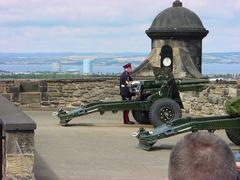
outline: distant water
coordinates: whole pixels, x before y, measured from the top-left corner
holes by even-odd
[[[202,70],[203,72],[203,74],[240,74],[240,64],[221,64],[214,63],[210,64],[203,64]]]
[[[28,65],[0,65],[0,70],[3,70],[11,72],[40,72],[49,71],[53,71],[53,68],[51,64],[50,65],[46,64],[42,65],[30,64],[26,64]],[[93,72],[96,73],[117,73],[122,71],[122,67],[120,66],[113,65],[110,65],[106,66],[94,66],[93,68]],[[71,71],[78,71],[82,72],[83,71],[83,67],[79,65],[66,65],[62,64],[61,67],[62,72]]]
[[[240,72],[240,64],[203,64],[203,74],[229,74],[227,73],[234,74],[239,74]],[[53,71],[53,68],[51,64],[37,65],[33,64],[30,64],[26,65],[0,65],[0,70],[3,70],[13,72],[26,72],[49,71]],[[121,66],[113,65],[109,65],[107,66],[94,66],[93,69],[93,73],[119,73],[123,70]],[[82,66],[78,65],[64,65],[64,63],[61,67],[62,71],[63,72],[76,70],[82,72]]]

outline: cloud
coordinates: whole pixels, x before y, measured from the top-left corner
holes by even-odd
[[[42,26],[46,21],[46,24],[60,25],[61,22],[67,25],[81,25],[82,22],[92,26],[96,24],[105,25],[109,23],[113,23],[123,25],[124,23],[129,24],[127,23],[141,22],[149,20],[156,16],[159,12],[167,7],[171,6],[172,1],[168,0],[131,0],[127,1],[119,0],[107,0],[103,1],[91,0],[86,1],[80,0],[50,0],[46,1],[38,0],[1,0],[0,5],[0,25],[12,25],[16,24],[18,26],[22,25],[27,26],[31,25],[36,26]],[[228,3],[224,0],[210,0],[212,1],[205,0],[197,1],[187,0],[183,0],[183,5],[192,9],[202,16],[211,18],[215,17],[230,18],[234,18],[238,16],[240,12],[240,2],[235,0],[228,0]]]
[[[146,36],[144,31],[149,28],[154,17],[160,12],[166,8],[171,6],[173,0],[127,0],[106,0],[102,1],[96,0],[50,0],[46,1],[40,0],[0,0],[0,47],[1,51],[112,51],[149,51],[150,45],[150,39]],[[232,0],[210,0],[193,1],[191,0],[182,0],[184,7],[191,9],[201,17],[206,28],[210,30],[210,34],[206,39],[204,46],[206,51],[224,50],[220,42],[224,39],[233,45],[225,47],[228,51],[240,49],[237,45],[230,42],[239,43],[238,31],[240,27],[240,1]]]
[[[145,24],[136,24],[131,26],[115,27],[100,27],[96,28],[86,27],[52,27],[48,28],[46,27],[42,28],[36,27],[23,27],[19,28],[11,27],[10,28],[2,27],[0,29],[0,49],[3,51],[12,51],[14,46],[18,47],[19,51],[27,52],[28,51],[34,52],[45,51],[49,52],[54,51],[74,51],[95,52],[132,51],[146,51],[150,45],[150,39],[146,37],[144,31],[148,26]],[[129,50],[125,47],[131,47]]]
[[[39,22],[41,27],[42,23],[40,22],[51,22],[59,26],[61,21],[67,23],[67,25],[79,25],[82,23],[86,23],[92,26],[96,24],[118,23],[123,24],[122,22],[128,19],[127,23],[132,20],[138,20],[142,21],[142,17],[143,18],[148,16],[149,9],[144,16],[144,13],[140,13],[140,10],[148,3],[142,3],[139,1],[134,0],[127,3],[124,1],[117,1],[115,0],[106,2],[90,0],[91,1],[76,1],[72,0],[66,1],[57,1],[53,0],[45,1],[32,1],[28,0],[11,2],[8,4],[9,1],[2,1],[6,3],[0,3],[0,24],[12,25],[16,24],[18,25],[22,24],[23,26],[30,25],[36,26],[39,24],[33,22]],[[140,8],[134,8],[134,6],[140,6]]]
[[[184,1],[186,6],[189,7],[198,13],[205,17],[212,18],[217,18],[230,19],[238,17],[240,13],[240,1],[232,0],[224,1],[226,0],[210,0],[212,1],[207,0],[195,1],[193,2],[189,0],[188,1],[186,0],[186,2]]]
[[[203,48],[204,52],[239,52],[240,50],[240,36],[239,38],[240,27],[236,28],[228,27],[220,27],[222,28],[214,27],[216,28],[212,28],[212,30],[207,38],[206,37],[203,44]]]

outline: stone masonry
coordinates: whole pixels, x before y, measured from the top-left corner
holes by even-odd
[[[25,180],[32,179],[32,176],[34,176],[33,172],[34,156],[34,132],[33,130],[31,131],[18,131],[20,132],[12,131],[7,131],[5,135],[6,137],[6,147],[5,151],[6,157],[6,164],[5,166],[6,176],[8,180],[17,179]]]
[[[198,116],[203,116],[220,115],[224,115],[225,113],[225,107],[224,105],[226,100],[233,97],[240,96],[240,83],[234,82],[225,82],[221,83],[213,83],[209,84],[207,88],[201,92],[187,92],[181,93],[181,97],[183,102],[185,112],[191,114],[189,115]]]
[[[0,93],[18,106],[25,108],[46,110],[55,109],[59,107],[70,108],[74,108],[91,102],[95,102],[101,100],[106,101],[121,100],[119,94],[118,77],[111,78],[82,79],[72,80],[31,80],[0,80]],[[220,83],[212,83],[202,92],[197,93],[193,92],[187,92],[181,93],[181,95],[186,112],[195,115],[207,116],[212,115],[220,115],[225,113],[224,108],[224,103],[228,98],[240,95],[240,82],[222,82]]]
[[[106,101],[115,100],[120,100],[118,82],[118,78],[117,78],[104,79],[106,78],[96,79],[90,79],[56,80],[33,80],[3,81],[5,80],[0,81],[0,94],[1,94],[14,103],[14,104],[23,108],[40,109],[38,108],[45,109],[53,108],[55,109],[58,107],[72,108],[92,102],[102,100]]]

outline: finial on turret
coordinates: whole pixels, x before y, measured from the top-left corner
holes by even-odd
[[[175,0],[173,3],[173,7],[182,7],[182,2],[179,0]]]

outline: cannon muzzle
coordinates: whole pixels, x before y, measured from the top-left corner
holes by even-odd
[[[52,112],[53,116],[57,116],[60,120],[59,124],[62,126],[66,126],[68,122],[72,120],[72,118],[73,117],[69,116],[69,111],[64,110],[64,109],[61,108],[57,111],[59,112],[53,112],[53,114]]]
[[[176,133],[174,129],[169,125],[167,124],[163,124],[165,125],[159,126],[159,127],[155,129],[150,131],[146,131],[143,127],[140,128],[138,132],[136,132],[132,133],[132,136],[137,138],[139,141],[139,148],[144,149],[142,150],[147,150],[147,151],[151,150],[152,146],[161,138],[165,138],[170,136]]]

